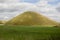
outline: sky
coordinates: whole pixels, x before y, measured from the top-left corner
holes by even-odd
[[[8,20],[26,11],[34,11],[39,13],[43,15],[48,17],[49,18],[58,22],[60,22],[60,0],[0,0],[0,20]]]

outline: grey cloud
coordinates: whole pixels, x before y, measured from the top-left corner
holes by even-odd
[[[57,8],[56,8],[59,13],[60,11],[60,7],[59,7]]]
[[[7,12],[15,12],[20,10],[18,9],[0,9],[0,13]]]
[[[17,14],[11,13],[1,13],[0,16],[0,20],[4,20],[4,16],[5,18],[7,15],[8,18],[6,19],[10,19],[16,15]]]
[[[14,3],[15,1],[15,3],[20,1],[18,0],[0,0],[0,3]]]
[[[0,3],[3,3],[7,0],[0,0]]]

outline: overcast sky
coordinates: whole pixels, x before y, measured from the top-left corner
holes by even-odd
[[[22,13],[22,12],[30,10],[28,11],[35,11],[41,13],[41,14],[46,16],[53,20],[60,22],[60,0],[0,0],[0,20],[6,20],[10,19],[15,16]]]

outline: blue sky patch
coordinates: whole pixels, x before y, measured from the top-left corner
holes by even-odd
[[[34,3],[38,2],[40,0],[21,0],[21,2],[23,2]]]
[[[59,2],[60,4],[60,0],[56,0],[54,1],[48,2],[48,4],[57,5]]]

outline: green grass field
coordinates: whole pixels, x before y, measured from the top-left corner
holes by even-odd
[[[8,26],[4,25],[6,26],[0,26],[0,40],[60,40],[60,28],[52,27],[45,27],[33,26]]]

